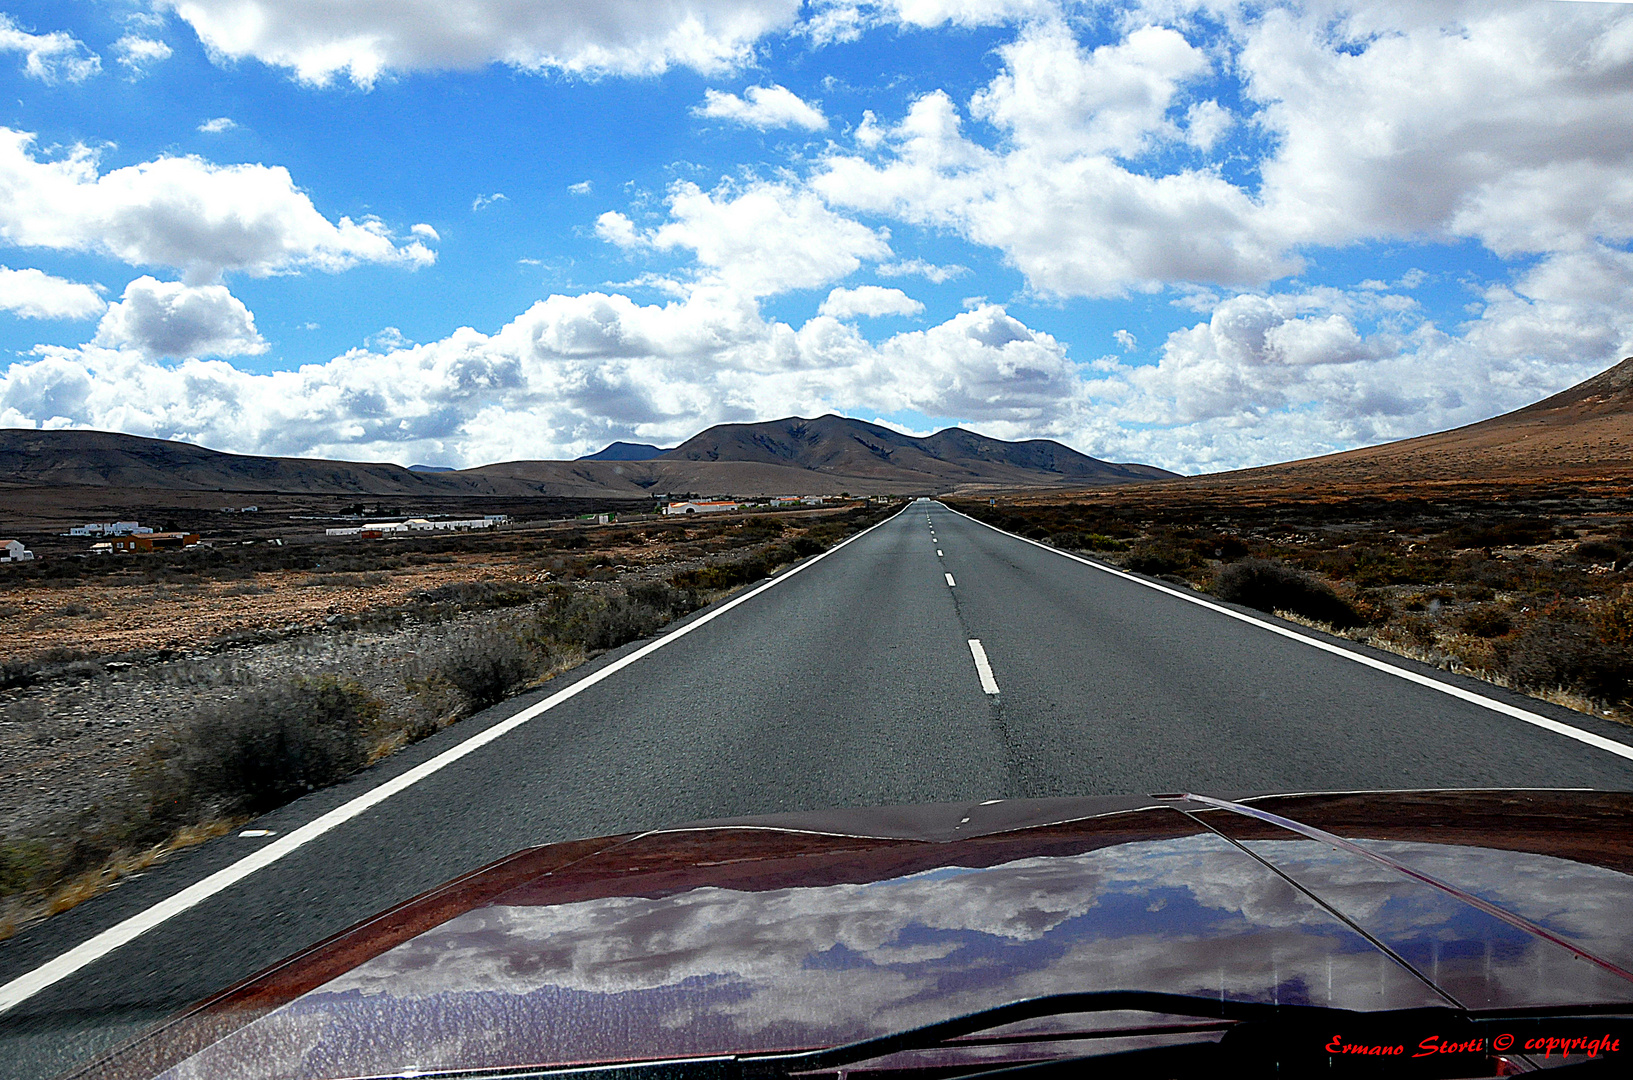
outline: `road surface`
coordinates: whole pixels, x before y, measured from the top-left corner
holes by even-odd
[[[1467,786],[1633,787],[1633,761],[1084,564],[924,501],[724,612],[604,677],[575,695],[0,1012],[0,1061],[18,1077],[50,1076],[139,1028],[296,950],[457,874],[527,845],[708,819],[847,806],[1192,790],[1203,793]],[[271,835],[216,840],[0,945],[0,985],[19,979],[111,928],[548,696],[541,690],[450,729],[338,787],[314,794],[255,823]],[[1389,665],[1458,685],[1626,745],[1628,729],[1388,657]],[[604,673],[642,646],[630,645],[548,686],[548,693]]]

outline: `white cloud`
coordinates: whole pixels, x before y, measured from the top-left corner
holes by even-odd
[[[1184,137],[1186,142],[1205,152],[1211,151],[1220,139],[1234,125],[1234,118],[1231,113],[1215,101],[1209,100],[1192,104],[1187,110]]]
[[[818,45],[854,40],[867,30],[883,26],[892,26],[923,30],[949,25],[965,28],[993,25],[1036,18],[1059,17],[1058,0],[820,0],[812,4],[808,19],[799,29]]]
[[[220,133],[234,129],[238,126],[230,117],[217,117],[206,120],[198,125],[197,130],[202,133]]]
[[[417,223],[410,227],[411,234],[433,242],[440,242],[440,237],[436,230],[431,225],[424,223]]]
[[[1084,388],[1096,405],[1079,437],[1119,456],[1191,471],[1237,467],[1294,458],[1461,426],[1541,399],[1633,353],[1633,254],[1605,248],[1550,257],[1511,286],[1488,287],[1473,319],[1449,329],[1425,319],[1409,297],[1368,288],[1238,295],[1216,300],[1207,320],[1168,335],[1156,366],[1130,366],[1101,361]]]
[[[28,425],[49,421],[163,437],[178,435],[227,450],[411,461],[435,452],[444,460],[469,464],[522,457],[574,456],[619,437],[663,443],[687,437],[706,424],[830,410],[891,414],[904,409],[962,417],[996,434],[1014,434],[1057,419],[1079,398],[1077,373],[1059,343],[988,305],[939,325],[872,345],[848,325],[821,315],[797,328],[763,318],[753,303],[720,289],[697,289],[685,300],[643,307],[620,295],[551,296],[490,336],[467,328],[421,346],[393,339],[294,371],[253,374],[217,360],[158,361],[158,353],[199,353],[207,329],[194,330],[191,349],[180,342],[140,341],[136,308],[159,307],[181,287],[135,282],[97,343],[76,349],[42,346],[0,375],[0,412]],[[255,347],[254,329],[229,296],[193,291],[188,298],[214,295],[216,321],[197,319],[194,326],[217,327],[213,350]],[[174,319],[161,329],[185,337]]]
[[[586,196],[593,193],[593,181],[585,180],[568,186],[568,191],[572,194],[578,196]]]
[[[618,212],[607,212],[597,219],[596,235],[627,249],[642,245],[657,249],[689,249],[702,268],[697,279],[703,285],[720,285],[747,296],[760,296],[830,284],[857,270],[864,260],[877,261],[891,256],[888,235],[833,212],[814,194],[785,184],[757,181],[741,185],[726,183],[709,193],[689,182],[675,183],[668,195],[670,220],[647,233],[639,233],[631,220]]]
[[[825,130],[828,126],[827,119],[820,110],[779,84],[767,87],[753,86],[746,88],[743,98],[711,89],[705,90],[705,103],[694,110],[697,116],[725,119],[762,130],[780,127],[797,127],[812,131]]]
[[[630,249],[640,246],[643,242],[633,222],[625,215],[616,211],[608,211],[598,216],[595,227],[595,232],[598,237],[619,247]]]
[[[146,359],[259,354],[269,348],[255,327],[252,313],[222,285],[187,286],[180,283],[164,283],[145,275],[129,283],[120,302],[110,305],[99,326],[93,343],[100,347],[130,351]]]
[[[24,55],[24,72],[30,76],[48,83],[83,81],[101,70],[100,57],[66,32],[56,31],[45,34],[34,34],[21,29],[9,15],[0,13],[0,51],[19,52]]]
[[[942,284],[949,280],[970,273],[968,268],[959,264],[938,265],[916,258],[907,260],[883,263],[876,268],[879,274],[886,277],[921,276],[936,284]]]
[[[1257,119],[1279,141],[1276,151],[1262,166],[1266,212],[1297,242],[1340,243],[1363,237],[1472,237],[1499,254],[1569,250],[1633,235],[1633,87],[1633,11],[1621,5],[1524,4],[1445,7],[1406,5],[1301,12],[1277,7],[1244,26],[1240,62],[1248,98],[1263,103]]]
[[[484,195],[480,194],[473,199],[472,208],[473,212],[478,211],[488,206],[499,202],[508,201],[508,197],[501,192],[495,192],[490,195]]]
[[[1079,154],[1110,154],[1122,157],[1134,157],[1157,140],[1177,133],[1165,116],[1182,83],[1209,73],[1211,67],[1204,53],[1172,28],[1141,26],[1121,41],[1085,52],[1064,24],[1053,24],[1026,31],[1014,42],[998,49],[1006,68],[970,101],[971,114],[1004,130],[1019,148],[1064,160]]]
[[[819,308],[820,314],[843,320],[860,316],[875,317],[895,315],[906,316],[921,314],[925,306],[899,289],[868,285],[853,288],[834,288]]]
[[[35,268],[11,269],[0,265],[0,308],[21,317],[36,319],[86,319],[102,313],[107,305],[93,287],[49,275]]]
[[[418,241],[397,247],[386,227],[375,219],[328,221],[296,185],[285,168],[260,165],[218,166],[196,157],[166,157],[99,175],[93,155],[82,147],[57,160],[43,160],[31,155],[32,134],[0,128],[0,238],[15,246],[99,252],[135,265],[158,265],[182,268],[193,281],[211,280],[227,269],[259,276],[310,267],[335,272],[365,261],[414,266],[434,262],[434,255]]]
[[[585,74],[652,75],[678,65],[710,74],[748,63],[758,39],[791,26],[799,10],[798,0],[566,0],[542,4],[521,0],[473,0],[452,6],[439,0],[407,0],[386,4],[355,0],[319,4],[298,0],[158,0],[190,25],[213,56],[233,60],[251,58],[289,70],[301,81],[324,86],[341,74],[365,88],[390,72],[479,68],[494,62],[533,72],[556,71]]]
[[[1119,329],[1113,332],[1113,337],[1125,352],[1131,351],[1137,347],[1137,340],[1135,336],[1125,329]]]
[[[113,48],[119,55],[119,63],[124,66],[134,75],[144,74],[148,68],[169,58],[173,52],[170,46],[162,40],[147,38],[132,34],[126,34],[114,43]]]
[[[934,92],[916,100],[901,123],[889,131],[890,151],[879,163],[839,152],[825,159],[811,186],[836,205],[896,216],[911,223],[951,228],[972,242],[1000,249],[1040,293],[1116,297],[1131,288],[1156,289],[1170,282],[1197,281],[1258,285],[1299,267],[1276,234],[1265,234],[1254,199],[1212,171],[1189,170],[1153,177],[1134,172],[1107,155],[1080,148],[1144,145],[1134,118],[1100,120],[1094,131],[1072,135],[1049,132],[1046,121],[1017,107],[991,113],[1027,124],[1027,137],[1040,141],[993,152],[964,137],[957,107],[944,93]]]

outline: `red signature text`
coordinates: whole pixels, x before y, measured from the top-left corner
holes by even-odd
[[[1325,1048],[1329,1053],[1389,1056],[1404,1054],[1405,1049],[1403,1045],[1390,1046],[1386,1045],[1374,1045],[1352,1044],[1343,1042],[1341,1035],[1334,1035]]]
[[[1566,1038],[1543,1037],[1527,1040],[1522,1047],[1528,1051],[1542,1051],[1545,1059],[1557,1050],[1567,1057],[1573,1050],[1585,1052],[1589,1058],[1596,1057],[1599,1052],[1613,1053],[1619,1051],[1620,1040],[1607,1035],[1590,1039],[1586,1037]]]
[[[1527,1052],[1541,1052],[1546,1059],[1556,1052],[1565,1058],[1575,1051],[1593,1059],[1601,1053],[1620,1053],[1620,1038],[1606,1034],[1597,1037],[1577,1036],[1570,1037],[1540,1036],[1526,1040],[1519,1048]],[[1502,1033],[1491,1040],[1475,1038],[1456,1041],[1434,1034],[1424,1038],[1410,1056],[1415,1059],[1445,1054],[1485,1054],[1508,1051],[1517,1042],[1513,1035]],[[1392,1056],[1405,1055],[1407,1049],[1402,1045],[1346,1043],[1342,1035],[1334,1035],[1325,1046],[1327,1053],[1338,1055]]]
[[[1439,1054],[1456,1053],[1486,1053],[1486,1040],[1479,1038],[1456,1042],[1443,1040],[1439,1035],[1431,1035],[1420,1042],[1418,1051],[1411,1056],[1418,1058]]]

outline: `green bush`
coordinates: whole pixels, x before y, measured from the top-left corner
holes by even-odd
[[[1276,560],[1245,559],[1221,567],[1215,575],[1212,591],[1222,599],[1268,612],[1283,610],[1342,629],[1363,625],[1366,621],[1356,609],[1324,583],[1302,571]]]

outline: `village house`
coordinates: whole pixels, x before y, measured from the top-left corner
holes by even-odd
[[[114,553],[145,552],[156,550],[181,549],[196,546],[200,540],[199,534],[182,532],[153,532],[149,531],[115,539],[109,543],[93,545],[93,551],[106,547]]]
[[[14,562],[31,561],[36,557],[21,541],[14,539],[0,539],[0,562]]]
[[[663,510],[663,515],[686,515],[690,514],[720,512],[735,510],[741,507],[739,503],[732,501],[710,500],[712,501],[690,501],[669,503]]]

